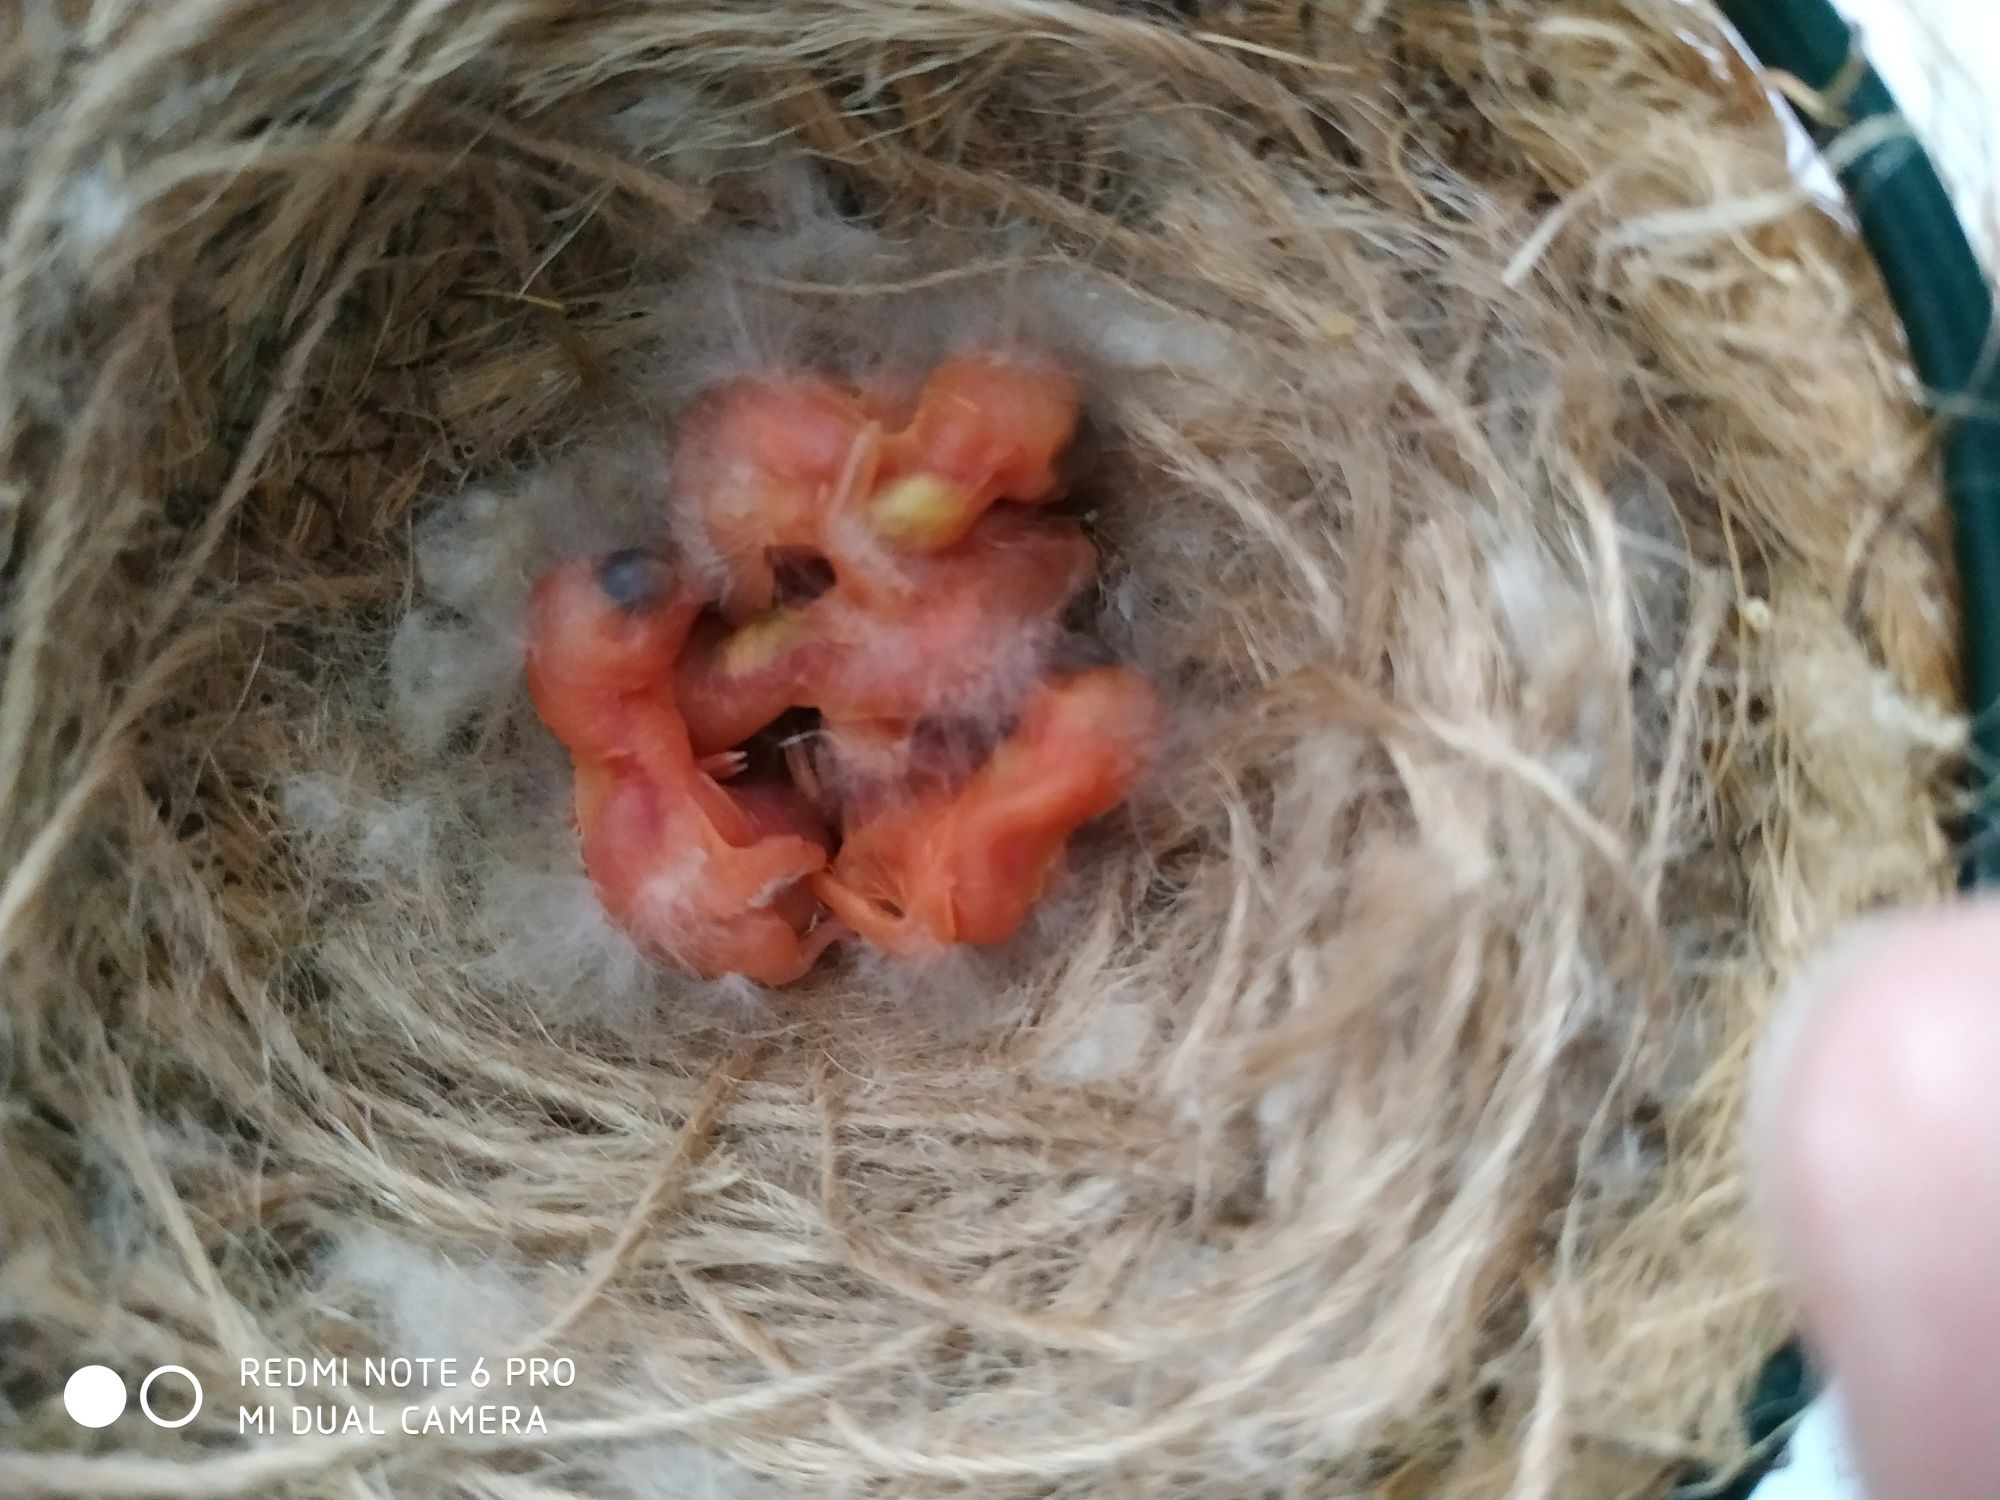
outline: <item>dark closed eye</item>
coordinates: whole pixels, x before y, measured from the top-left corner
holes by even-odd
[[[641,549],[626,549],[608,555],[599,566],[598,581],[603,594],[619,609],[628,613],[638,613],[656,604],[663,591],[663,570],[653,556]]]

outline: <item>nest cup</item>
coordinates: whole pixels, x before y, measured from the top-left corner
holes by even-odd
[[[1661,1494],[1689,1466],[1737,1463],[1743,1395],[1786,1329],[1734,1146],[1750,1050],[1800,959],[1854,913],[1949,887],[1948,778],[1960,749],[1945,518],[1927,423],[1881,290],[1851,228],[1796,175],[1773,101],[1706,10],[1680,4],[943,4],[184,4],[30,7],[0,15],[0,389],[5,562],[0,924],[7,1106],[0,1118],[0,1490],[10,1495],[348,1496]],[[1087,631],[1159,684],[1172,726],[1140,791],[1081,840],[1030,930],[1008,947],[911,967],[849,955],[782,993],[690,980],[644,958],[604,920],[578,867],[562,760],[520,682],[522,601],[542,567],[608,545],[686,547],[665,461],[678,414],[719,378],[776,365],[913,378],[946,353],[998,346],[1055,355],[1083,381],[1089,426],[1070,500],[1104,557]],[[191,1369],[207,1392],[194,1422],[85,1433],[62,1414],[63,1381],[81,1363]],[[569,1361],[569,1383],[470,1383],[509,1358]],[[385,1381],[369,1356],[460,1360],[458,1376]],[[348,1361],[266,1379],[270,1357]]]

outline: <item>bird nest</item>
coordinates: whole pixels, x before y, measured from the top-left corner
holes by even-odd
[[[839,4],[116,4],[18,6],[0,17],[0,483],[4,497],[0,1110],[0,1489],[11,1495],[634,1497],[678,1495],[1639,1495],[1740,1456],[1739,1406],[1785,1326],[1733,1143],[1749,1053],[1801,956],[1856,911],[1947,885],[1944,782],[1959,746],[1943,517],[1926,419],[1877,282],[1837,208],[1816,201],[1765,90],[1701,6],[878,0]],[[536,575],[574,554],[677,535],[667,456],[682,413],[719,379],[776,364],[848,376],[1004,345],[1060,362],[1080,384],[1085,431],[1065,509],[1100,554],[1087,630],[1165,705],[1150,769],[1121,808],[1086,829],[1019,938],[918,963],[843,949],[783,990],[681,975],[608,923],[579,867],[562,751],[537,722],[521,676],[523,607]],[[186,1367],[207,1393],[192,1422],[84,1431],[62,1414],[63,1380],[79,1364]]]

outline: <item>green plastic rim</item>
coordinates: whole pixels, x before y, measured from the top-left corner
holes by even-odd
[[[1843,165],[1840,179],[1905,330],[1914,366],[1943,413],[1943,480],[1954,520],[1956,562],[1962,601],[1964,689],[1973,727],[1971,762],[1974,768],[1964,835],[1964,884],[2000,887],[2000,341],[1996,341],[1993,295],[1949,196],[1924,150],[1906,137],[1879,143]],[[1800,113],[1802,124],[1823,144],[1850,126],[1901,113],[1884,83],[1857,55],[1853,31],[1826,0],[1720,0],[1720,8],[1764,67],[1789,73],[1816,91],[1830,94],[1845,116],[1836,126]]]
[[[1925,150],[1908,138],[1895,138],[1865,150],[1839,168],[1841,183],[1906,334],[1914,367],[1942,412],[1942,475],[1954,523],[1954,545],[1962,608],[1964,691],[1972,729],[1962,882],[1967,888],[2000,886],[2000,338],[1996,338],[1993,295],[1948,194]],[[1853,30],[1827,0],[1719,0],[1719,7],[1762,66],[1790,74],[1837,104],[1844,118],[1831,124],[1799,110],[1801,123],[1822,146],[1853,125],[1902,114],[1888,88],[1857,52]],[[1720,1486],[1702,1482],[1688,1491],[1733,1499],[1747,1495],[1775,1460],[1770,1438],[1801,1411],[1813,1392],[1798,1346],[1789,1344],[1768,1362],[1745,1414],[1750,1435],[1760,1446],[1761,1460]]]

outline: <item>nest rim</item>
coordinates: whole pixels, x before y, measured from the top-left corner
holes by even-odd
[[[1943,491],[1952,516],[1970,746],[1961,884],[1968,890],[2000,888],[2000,605],[2000,364],[1991,347],[1997,309],[1980,262],[1927,148],[1901,135],[1850,156],[1829,157],[1906,338],[1915,370],[1945,415],[1941,436]],[[1814,113],[1788,99],[1794,116],[1823,151],[1836,137],[1874,120],[1902,118],[1901,106],[1858,44],[1856,33],[1827,0],[1721,0],[1720,9],[1762,67],[1794,75],[1816,94],[1843,102],[1837,119]],[[1777,1435],[1786,1433],[1817,1394],[1796,1339],[1774,1352],[1745,1405],[1745,1426],[1757,1456],[1722,1491],[1722,1500],[1745,1500],[1783,1451]]]

